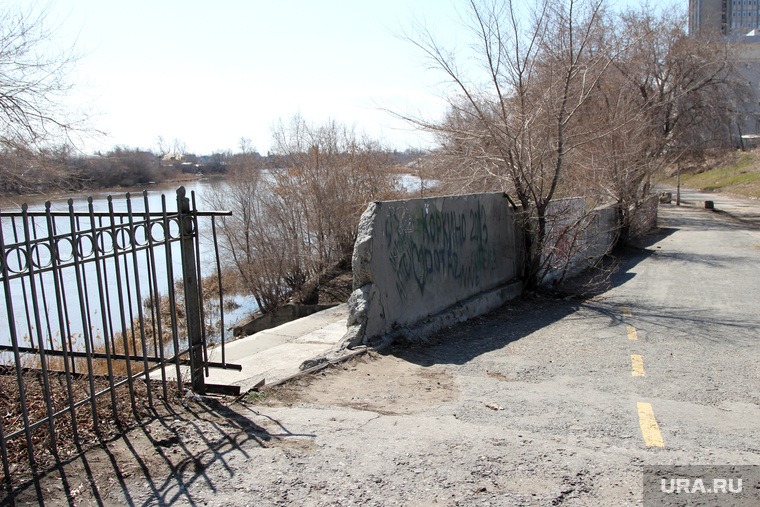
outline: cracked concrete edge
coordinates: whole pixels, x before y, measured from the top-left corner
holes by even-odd
[[[341,363],[364,354],[370,351],[377,351],[378,349],[363,346],[358,348],[353,349],[346,353],[338,354],[332,357],[319,361],[315,359],[304,361],[301,366],[302,369],[307,363],[314,362],[315,364],[300,371],[299,372],[284,378],[270,384],[265,384],[258,388],[255,387],[249,390],[244,394],[240,395],[237,399],[241,399],[252,392],[263,392],[284,384],[297,378],[317,372],[332,365]]]
[[[366,285],[375,282],[370,267],[372,248],[374,225],[380,204],[376,202],[370,204],[361,216],[358,227],[357,238],[355,242],[352,257],[353,287],[354,290]]]

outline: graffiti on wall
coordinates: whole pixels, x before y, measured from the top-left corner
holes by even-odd
[[[426,205],[411,213],[405,208],[390,208],[386,217],[383,234],[392,269],[396,277],[395,283],[398,294],[403,299],[407,298],[409,290],[416,286],[420,294],[424,295],[441,281],[453,280],[459,287],[472,288],[479,286],[482,274],[493,269],[496,265],[495,247],[489,243],[489,234],[485,207],[479,204],[477,208],[464,211],[451,211],[441,212]]]

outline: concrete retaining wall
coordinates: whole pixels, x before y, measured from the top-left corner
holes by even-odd
[[[652,195],[643,202],[633,217],[631,228],[631,234],[634,236],[638,236],[644,234],[656,226],[659,197],[656,195]]]
[[[548,230],[544,252],[544,261],[547,267],[543,282],[549,284],[564,278],[575,276],[585,269],[595,264],[612,249],[617,238],[618,226],[615,206],[599,207],[588,212],[585,197],[552,201],[547,211]]]
[[[475,194],[471,195],[372,203],[361,217],[358,236],[353,256],[354,290],[349,301],[348,331],[343,341],[342,348],[371,343],[377,338],[398,338],[408,335],[410,340],[422,340],[436,330],[490,311],[522,292],[522,233],[515,215],[502,194]],[[614,206],[587,211],[585,198],[557,200],[550,205],[544,264],[548,269],[544,282],[551,283],[566,276],[571,276],[594,264],[612,249],[617,237],[617,216]],[[642,227],[654,225],[657,201],[655,196],[652,206],[645,207]]]
[[[520,272],[520,244],[514,213],[501,193],[469,195],[373,203],[361,217],[358,237],[353,256],[354,292],[349,302],[350,309],[348,345],[355,345],[414,326],[455,305],[495,290],[499,292],[507,284],[516,280]]]

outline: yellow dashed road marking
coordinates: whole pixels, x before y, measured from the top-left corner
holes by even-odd
[[[660,432],[658,424],[655,418],[651,404],[639,402],[637,403],[640,425],[645,442],[648,447],[664,447],[664,443]]]
[[[641,355],[631,355],[632,365],[632,375],[635,376],[641,377],[645,376],[643,365],[643,359]]]
[[[624,317],[632,317],[632,315],[630,307],[626,306],[625,306],[620,307],[620,308]]]
[[[638,336],[636,328],[632,326],[628,325],[627,328],[628,338],[631,340],[638,340]]]

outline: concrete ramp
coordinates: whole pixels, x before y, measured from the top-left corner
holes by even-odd
[[[268,384],[284,379],[299,372],[300,365],[305,361],[327,353],[334,349],[346,332],[348,312],[348,306],[343,304],[228,343],[225,348],[225,359],[227,363],[242,365],[242,370],[210,368],[206,383],[241,386],[241,393],[248,391],[263,380]],[[208,349],[209,362],[221,362],[222,358],[221,346],[216,346]],[[182,374],[189,379],[189,368],[185,367]],[[167,368],[167,375],[171,375],[176,371],[172,368]]]

